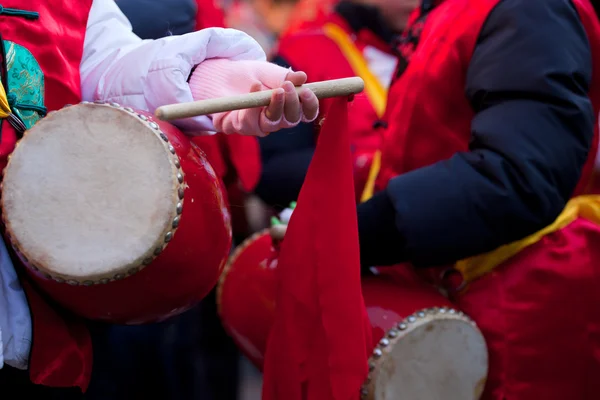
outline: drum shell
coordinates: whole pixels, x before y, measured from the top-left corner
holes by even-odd
[[[138,324],[158,322],[188,310],[206,296],[215,285],[221,273],[231,246],[231,223],[223,195],[222,184],[199,149],[193,146],[189,139],[173,125],[153,119],[150,114],[135,111],[157,124],[175,150],[184,173],[185,187],[180,222],[172,238],[162,252],[146,267],[121,279],[102,284],[84,285],[73,285],[63,282],[57,282],[30,265],[20,256],[30,276],[39,288],[49,295],[49,297],[69,310],[85,318],[119,324]]]
[[[244,354],[257,368],[262,369],[269,331],[274,321],[277,284],[275,276],[279,249],[277,243],[272,240],[268,231],[264,231],[250,238],[238,247],[228,263],[218,285],[217,298],[220,318],[225,329]],[[363,296],[372,328],[372,349],[376,346],[389,330],[405,318],[422,309],[437,307],[452,307],[451,303],[432,287],[422,282],[412,270],[407,268],[400,273],[405,279],[391,280],[384,276],[363,276],[362,281]]]

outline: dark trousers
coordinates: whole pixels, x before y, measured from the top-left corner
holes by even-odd
[[[197,307],[179,316],[159,324],[139,326],[115,326],[99,324],[90,324],[94,349],[94,364],[91,384],[86,394],[82,395],[78,389],[57,389],[38,386],[30,383],[27,372],[6,367],[0,370],[0,397],[8,400],[24,398],[43,398],[47,400],[132,400],[154,398],[165,400],[237,400],[239,373],[239,355],[236,348],[224,332],[216,313],[215,297],[213,293]]]

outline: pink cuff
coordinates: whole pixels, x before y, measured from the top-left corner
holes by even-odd
[[[261,83],[264,89],[273,89],[280,86],[284,82],[286,77],[290,70],[278,66],[274,64],[263,61],[233,61],[226,59],[210,59],[203,62],[197,66],[190,79],[189,84],[194,100],[202,100],[240,94],[249,93],[251,86],[255,83]]]

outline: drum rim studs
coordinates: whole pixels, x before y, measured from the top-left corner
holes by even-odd
[[[151,129],[165,148],[170,154],[169,158],[174,171],[174,177],[177,181],[176,194],[176,205],[173,211],[173,215],[170,222],[167,226],[159,246],[143,256],[138,265],[130,265],[126,266],[126,270],[120,271],[112,276],[101,277],[94,280],[88,279],[79,279],[75,277],[56,275],[51,275],[31,264],[25,258],[24,260],[29,269],[39,274],[60,284],[67,284],[71,286],[89,286],[106,284],[116,280],[122,280],[140,271],[150,264],[160,255],[168,243],[172,241],[175,233],[180,224],[185,194],[185,175],[181,167],[181,163],[177,155],[175,147],[171,144],[168,137],[161,129],[161,125],[150,116],[148,116],[130,107],[126,107],[116,102],[110,102],[98,100],[92,102],[88,101],[82,101],[78,104],[87,105],[92,104],[115,108],[122,110],[134,116]],[[10,233],[7,228],[7,239],[12,245],[15,251],[19,254],[19,248],[10,237]]]

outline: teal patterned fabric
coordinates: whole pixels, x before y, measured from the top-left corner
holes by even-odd
[[[44,105],[44,76],[39,64],[32,54],[24,47],[13,42],[8,41],[4,41],[7,70],[7,80],[9,91],[7,94],[9,103],[13,111],[23,122],[28,130],[45,115],[46,111]]]

